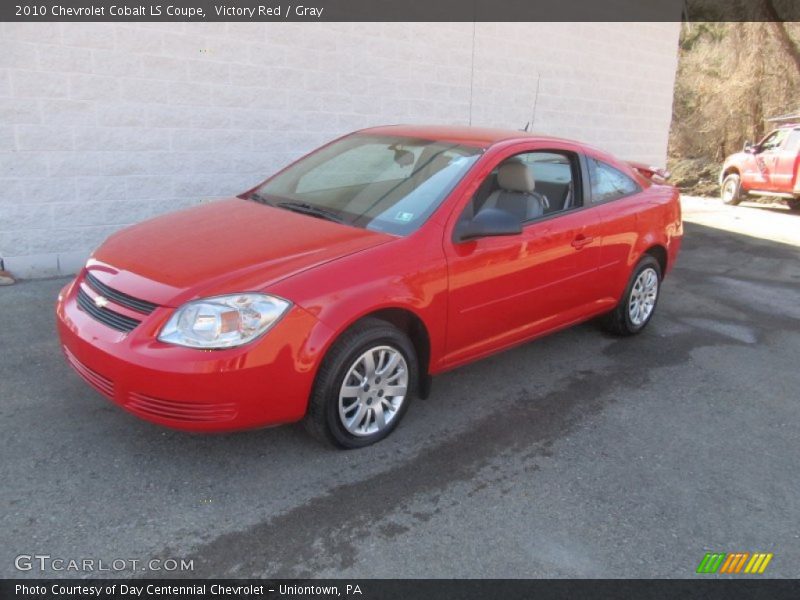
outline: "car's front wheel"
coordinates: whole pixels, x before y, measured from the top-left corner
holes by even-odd
[[[344,448],[360,448],[374,443],[388,436],[398,424],[407,409],[411,397],[415,394],[418,380],[418,363],[413,343],[403,332],[385,321],[370,318],[362,321],[343,334],[328,353],[320,367],[309,403],[305,424],[310,433],[317,438]]]
[[[609,331],[617,335],[633,335],[642,331],[649,322],[653,315],[658,301],[662,274],[659,262],[652,255],[645,255],[637,264],[633,271],[623,296],[614,310],[606,316],[604,324]]]
[[[722,183],[721,190],[721,196],[724,203],[728,205],[737,205],[742,201],[741,190],[741,182],[739,174],[732,173],[725,177]]]

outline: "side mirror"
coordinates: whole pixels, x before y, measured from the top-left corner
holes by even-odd
[[[493,236],[507,236],[520,234],[522,230],[522,221],[514,215],[506,211],[493,208],[488,208],[480,211],[469,221],[461,225],[456,229],[455,236],[457,243],[477,238]]]
[[[754,148],[751,141],[745,141],[743,148],[743,152],[750,153],[754,153]]]

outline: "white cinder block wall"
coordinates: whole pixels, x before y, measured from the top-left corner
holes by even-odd
[[[74,273],[97,244],[113,231],[155,215],[243,191],[289,161],[333,137],[357,128],[388,123],[450,123],[521,128],[531,118],[538,83],[534,130],[587,141],[627,158],[664,165],[677,57],[679,23],[266,23],[97,23],[1,23],[0,28],[0,255],[7,269],[21,278]]]

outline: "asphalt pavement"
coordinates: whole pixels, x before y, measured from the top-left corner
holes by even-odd
[[[722,207],[718,201],[688,200],[687,219],[702,213],[701,224],[687,223],[684,248],[675,271],[666,279],[655,318],[643,335],[627,339],[609,337],[590,322],[435,378],[431,399],[414,402],[399,429],[386,441],[364,450],[343,452],[319,445],[297,425],[236,434],[192,435],[160,428],[127,415],[92,390],[67,367],[60,353],[54,327],[53,302],[65,280],[21,282],[0,292],[0,577],[173,575],[209,577],[692,577],[705,552],[774,552],[765,576],[800,576],[800,367],[800,216],[775,207]],[[14,568],[19,555],[46,555],[67,560],[193,560],[193,572],[80,572]],[[788,232],[777,242],[764,232],[776,229]],[[735,220],[737,232],[716,228]]]

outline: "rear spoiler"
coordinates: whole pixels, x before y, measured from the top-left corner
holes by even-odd
[[[664,184],[670,178],[670,173],[665,169],[647,165],[643,163],[632,161],[628,161],[628,164],[641,175],[657,184]]]

